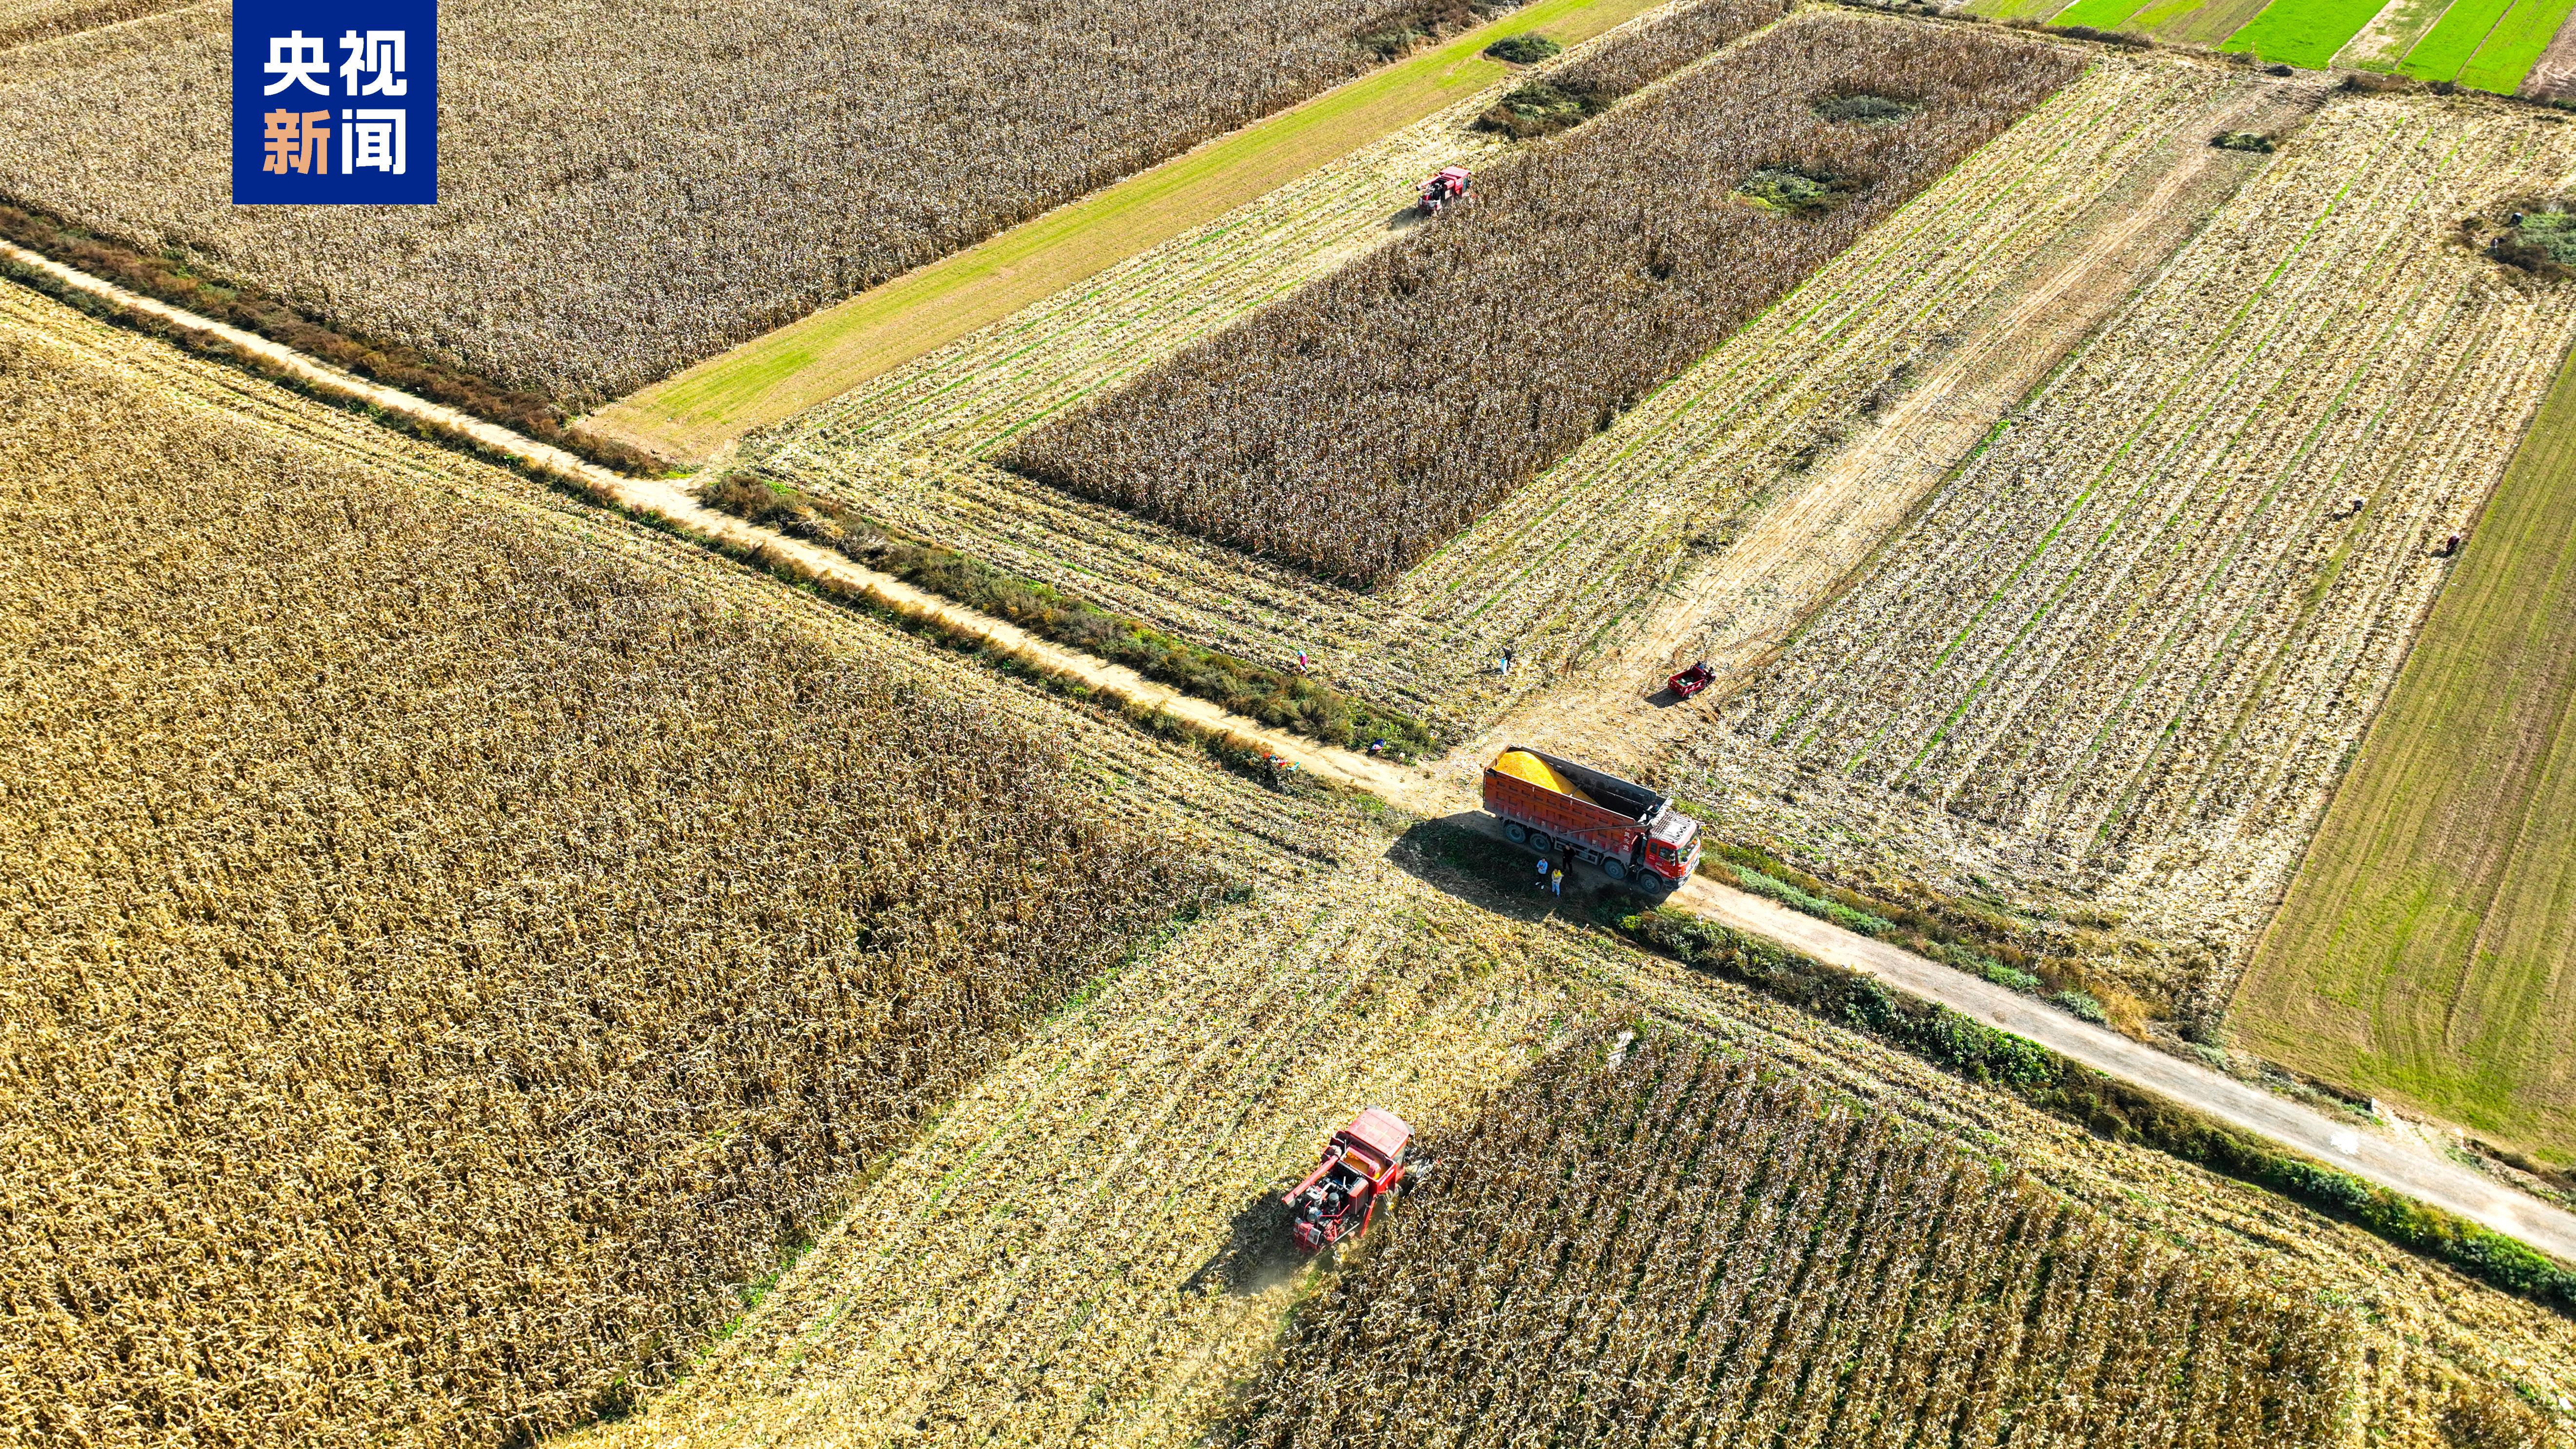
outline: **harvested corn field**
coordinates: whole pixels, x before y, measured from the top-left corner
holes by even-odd
[[[1307,1304],[1245,1411],[1244,1442],[1276,1449],[1337,1444],[1363,1415],[1398,1445],[1778,1443],[2004,1443],[2320,1445],[2339,1442],[2344,1394],[2361,1348],[2347,1320],[2115,1230],[2048,1191],[1890,1121],[1822,1100],[1811,1088],[1690,1037],[1628,1034],[1575,1042],[1495,1096],[1457,1133],[1371,1253]]]
[[[1379,58],[1352,38],[1391,11],[1377,0],[1257,0],[1180,7],[1123,0],[1067,0],[1067,4],[765,5],[724,11],[674,2],[540,11],[486,3],[448,4],[441,14],[441,200],[437,208],[232,208],[225,153],[201,140],[226,126],[225,93],[201,80],[229,72],[229,7],[203,6],[0,54],[0,191],[151,249],[174,247],[209,269],[277,291],[331,325],[431,352],[578,408],[614,396],[1358,74]]]
[[[1059,1445],[1224,1443],[1236,1384],[1259,1378],[1286,1312],[1335,1284],[1289,1250],[1279,1193],[1313,1167],[1317,1145],[1362,1103],[1399,1109],[1439,1156],[1430,1193],[1395,1208],[1394,1227],[1436,1194],[1485,1092],[1505,1093],[1534,1060],[1598,1022],[1648,1014],[1793,1067],[1806,1087],[1956,1142],[2095,1213],[2231,1270],[2250,1295],[2300,1315],[2365,1306],[2349,1421],[2364,1442],[2442,1449],[2441,1418],[2456,1393],[2503,1398],[2499,1423],[2534,1422],[2505,1385],[2518,1376],[2544,1397],[2576,1387],[2576,1325],[2533,1305],[2483,1291],[2276,1199],[2077,1130],[1770,1002],[1631,951],[1569,919],[1463,887],[1432,859],[1402,848],[1323,875],[1271,882],[1246,907],[1206,919],[1048,1027],[933,1126],[692,1374],[630,1418],[578,1437],[581,1449],[873,1443]],[[1788,1287],[1805,1312],[1831,1307]]]
[[[1410,567],[1702,355],[1956,163],[2072,79],[2084,63],[2066,51],[1964,29],[1919,31],[1854,16],[1800,16],[1559,139],[1538,145],[1484,172],[1475,205],[1376,252],[1171,360],[1092,409],[1053,423],[1003,452],[1001,462],[1040,481],[1350,584],[1377,585]],[[1894,120],[1831,119],[1818,108],[1835,97],[1901,84],[1912,111]]]
[[[2498,106],[2381,98],[2336,100],[1884,550],[1872,570],[1718,713],[1719,725],[1686,752],[1700,792],[1733,829],[1847,877],[1907,878],[2117,928],[2139,940],[2093,939],[2103,983],[2206,1031],[2449,566],[2445,540],[2468,525],[2499,476],[2576,328],[2576,293],[2531,287],[2445,236],[2451,221],[2498,194],[2547,184],[2576,165],[2565,131]]]
[[[1943,354],[1955,338],[2143,190],[2269,81],[2151,58],[2110,58],[1974,156],[1702,363],[1589,442],[1545,479],[1546,507],[1496,511],[1402,578],[1364,595],[1025,480],[983,461],[1036,421],[1078,406],[1389,235],[1383,220],[1419,177],[1453,160],[1491,154],[1493,138],[1467,128],[1492,99],[1483,97],[996,327],[746,444],[742,468],[837,498],[895,531],[965,552],[1215,648],[1264,662],[1310,652],[1323,679],[1429,720],[1469,724],[1539,686],[1796,478],[1806,459],[1860,422],[1888,382]],[[1492,668],[1505,647],[1522,662],[1506,677]]]
[[[11,1210],[0,1236],[17,1326],[6,1432],[51,1443],[498,1442],[615,1409],[670,1372],[857,1178],[1050,1008],[1213,888],[1210,869],[1115,817],[1060,744],[661,577],[571,533],[444,496],[164,392],[13,324],[0,337],[6,434],[7,638],[9,965],[0,974]]]

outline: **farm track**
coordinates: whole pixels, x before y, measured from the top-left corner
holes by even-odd
[[[2576,327],[2565,295],[2519,291],[2479,258],[2443,244],[2440,227],[2495,194],[2562,174],[2571,157],[2557,129],[2489,110],[2368,101],[2333,103],[1894,541],[1864,583],[1815,617],[1773,668],[1715,712],[1721,726],[1691,749],[1697,792],[1731,812],[1805,777],[1802,804],[1762,812],[1784,842],[1829,827],[1888,869],[2074,886],[2173,952],[2104,962],[2127,990],[2214,1018],[2250,939],[2292,870],[2348,748],[2383,692],[2449,567],[2431,547],[2466,524],[2495,482]]]
[[[1022,480],[980,461],[1022,429],[1097,394],[1391,233],[1384,224],[1420,171],[1492,143],[1459,127],[1483,99],[1431,120],[912,367],[745,443],[742,465],[836,497],[894,529],[962,550],[1237,655],[1271,662],[1306,650],[1336,686],[1458,726],[1491,717],[1624,621],[1736,512],[1754,513],[1789,475],[1789,460],[1852,419],[1889,374],[1957,333],[2073,219],[2087,214],[2155,148],[2201,124],[2244,80],[2236,72],[2158,59],[2110,58],[1957,169],[1701,363],[1406,576],[1374,594],[1341,589]],[[1528,667],[1498,682],[1490,665],[1506,646]]]

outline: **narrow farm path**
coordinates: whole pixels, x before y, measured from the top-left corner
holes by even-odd
[[[499,426],[355,377],[278,344],[138,295],[2,241],[0,257],[65,287],[221,341],[314,391],[347,399],[466,441],[639,515],[742,549],[758,550],[837,581],[888,610],[1011,654],[1035,667],[1081,681],[1108,696],[1271,749],[1323,778],[1370,792],[1424,819],[1453,816],[1460,825],[1500,828],[1475,808],[1481,755],[1462,749],[1430,768],[1405,767],[1287,735],[1143,679],[1134,672],[1032,637],[1014,625],[932,596],[854,563],[701,506],[675,483],[626,478]],[[2222,1121],[2576,1262],[2576,1216],[2512,1191],[2411,1142],[2270,1095],[1937,963],[1699,877],[1677,892],[1674,904],[1833,963],[1866,973]]]
[[[1211,220],[1342,155],[1494,84],[1513,69],[1480,53],[1503,37],[1540,31],[1569,48],[1659,6],[1665,0],[1538,0],[1497,20],[1206,144],[969,248],[794,322],[596,411],[580,427],[694,465],[754,428],[784,420]]]

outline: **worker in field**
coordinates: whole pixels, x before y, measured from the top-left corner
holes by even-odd
[[[1552,870],[1550,877],[1551,890],[1553,895],[1561,897],[1565,874],[1561,864]]]
[[[1536,861],[1537,878],[1539,887],[1543,889],[1547,887],[1551,870],[1551,862],[1543,857]]]

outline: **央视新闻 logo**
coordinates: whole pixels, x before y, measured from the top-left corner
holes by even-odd
[[[237,0],[233,16],[233,191],[235,204],[433,204],[436,197],[436,26],[433,0],[410,3],[265,3]]]

